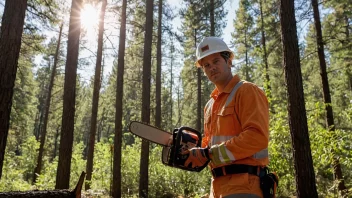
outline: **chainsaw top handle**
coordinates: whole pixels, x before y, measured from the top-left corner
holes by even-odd
[[[198,141],[196,147],[201,147],[202,138],[200,132],[194,129],[189,127],[183,127],[185,126],[178,128],[178,132],[176,136],[176,145],[181,145],[180,142],[181,144],[181,139],[182,133],[186,132],[190,132],[196,135],[197,135],[198,139]]]

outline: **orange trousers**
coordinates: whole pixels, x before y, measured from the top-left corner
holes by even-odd
[[[258,176],[246,173],[241,174],[234,174],[222,176],[216,178],[212,178],[210,194],[209,198],[263,198],[262,191],[260,187],[260,180]]]

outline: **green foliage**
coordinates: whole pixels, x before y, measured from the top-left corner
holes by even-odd
[[[332,191],[334,185],[332,173],[332,154],[331,149],[337,150],[344,170],[348,170],[352,168],[352,154],[350,150],[350,145],[352,137],[350,131],[340,130],[336,130],[335,133],[328,133],[326,129],[316,123],[317,116],[319,117],[319,112],[322,106],[316,110],[318,113],[311,112],[308,116],[312,152],[319,193],[322,197],[329,196],[334,196],[335,191]],[[161,153],[162,147],[158,146],[152,145],[150,150],[149,179],[149,193],[150,197],[174,196],[181,195],[188,197],[198,197],[208,193],[210,185],[210,174],[208,168],[199,173],[189,172],[173,168],[166,166],[161,163]],[[57,163],[57,157],[52,162],[48,156],[44,160],[44,168],[35,186],[31,186],[29,179],[35,164],[36,154],[33,144],[37,149],[39,145],[33,136],[25,141],[22,145],[22,155],[17,157],[13,151],[7,151],[4,169],[4,180],[0,184],[0,190],[8,190],[53,189],[55,185],[55,179]],[[282,197],[287,197],[295,194],[295,187],[294,172],[291,142],[287,118],[287,112],[283,109],[276,107],[277,113],[271,115],[269,152],[270,154],[270,169],[278,174],[280,181],[278,191],[278,195]],[[126,145],[124,140],[122,155],[122,187],[123,197],[138,197],[139,170],[141,141],[138,137],[134,144]],[[109,193],[111,181],[112,157],[112,144],[108,142],[104,143],[101,142],[96,144],[92,182],[92,191],[98,191],[106,195]],[[82,155],[83,147],[83,143],[74,144],[74,149],[72,159],[70,188],[74,188],[78,180],[80,174],[85,168],[85,161]],[[346,183],[351,183],[351,173],[345,172]],[[352,104],[343,113],[346,115],[352,115]],[[334,143],[337,137],[339,144]],[[9,148],[15,148],[11,143]],[[351,119],[351,116],[345,118]]]
[[[183,195],[189,197],[194,197],[198,195],[203,195],[209,192],[210,180],[210,174],[208,170],[198,173],[189,172],[169,167],[161,163],[161,153],[162,147],[154,145],[152,145],[150,150],[149,179],[149,197],[160,197],[168,195],[174,195],[172,196]],[[124,144],[122,152],[122,191],[123,197],[138,197],[139,168],[141,143],[140,139],[136,139],[135,143],[131,145]],[[94,166],[92,184],[93,191],[98,191],[108,193],[110,189],[112,162],[112,145],[109,143],[97,143],[94,161]]]
[[[28,190],[32,189],[31,180],[37,156],[37,152],[36,151],[39,147],[39,143],[36,141],[34,136],[31,136],[25,139],[20,148],[17,148],[17,150],[12,150],[13,146],[16,142],[15,143],[13,138],[14,134],[10,131],[8,144],[9,144],[7,149],[5,153],[5,159],[3,169],[3,173],[0,184],[0,191],[9,191]]]
[[[32,186],[30,178],[36,163],[36,150],[40,146],[33,135],[22,144],[22,156],[16,156],[13,151],[8,151],[5,158],[4,173],[0,187],[0,191],[31,190],[35,189],[42,190],[54,189],[55,185],[57,163],[58,157],[51,161],[49,157],[43,158],[43,169],[37,180],[36,186]],[[149,191],[150,197],[160,197],[164,195],[182,195],[190,197],[195,197],[208,193],[210,185],[210,174],[207,168],[200,173],[189,172],[169,167],[161,163],[161,146],[152,145],[150,157],[149,172]],[[136,143],[129,145],[123,144],[122,157],[122,187],[123,197],[138,197],[139,168],[141,143],[140,139],[136,139]],[[92,178],[92,191],[98,191],[104,194],[109,194],[112,176],[111,172],[112,168],[112,151],[113,147],[111,143],[108,142],[104,143],[97,143],[95,149],[94,162],[94,166]],[[82,171],[85,171],[85,166],[86,162],[83,158],[82,152],[83,150],[83,143],[79,143],[74,145],[72,158],[70,188],[74,188]]]
[[[270,162],[269,166],[272,171],[276,172],[279,178],[279,186],[278,191],[279,195],[284,196],[288,196],[292,195],[295,189],[294,178],[293,156],[292,155],[291,139],[289,130],[289,126],[287,120],[287,114],[284,110],[279,107],[275,107],[277,113],[271,115],[270,129],[269,156]]]
[[[94,160],[94,171],[92,175],[92,189],[100,189],[106,191],[104,192],[109,192],[110,188],[109,188],[112,177],[111,171],[112,169],[113,149],[113,144],[109,144],[108,142],[106,143],[97,143],[95,147]]]
[[[31,135],[34,130],[35,112],[36,114],[35,108],[37,105],[38,100],[36,97],[38,89],[38,85],[34,78],[33,71],[34,63],[33,65],[34,56],[38,53],[30,47],[24,45],[21,49],[18,64],[18,69],[16,77],[14,90],[12,103],[10,128],[15,132],[18,138],[17,143],[18,141],[19,146],[27,137]]]
[[[43,167],[41,174],[37,177],[37,181],[35,185],[37,189],[41,190],[54,189],[56,181],[56,177],[58,162],[58,158],[56,158],[53,160],[52,161],[47,158],[42,159],[44,163]]]

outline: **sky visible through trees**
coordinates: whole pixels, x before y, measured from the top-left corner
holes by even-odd
[[[109,51],[110,56],[104,57],[103,64],[107,66],[103,70],[103,75],[106,76],[112,71],[112,63],[115,58],[115,54],[117,54],[118,38],[116,34],[116,22],[117,18],[113,16],[108,11],[107,15],[111,15],[106,17],[106,25],[104,34],[110,37],[106,42],[104,47]],[[95,59],[96,54],[95,50],[89,50],[92,49],[96,49],[97,45],[96,38],[94,37],[98,32],[97,26],[93,27],[95,28],[89,27],[87,33],[87,37],[90,39],[94,39],[88,42],[87,48],[79,54],[81,58],[91,57],[87,63],[79,68],[78,72],[85,81],[90,81],[91,77],[94,73]],[[238,0],[233,0],[225,2],[225,7],[228,12],[225,20],[227,21],[226,26],[223,31],[222,39],[229,45],[230,49],[233,49],[233,45],[231,43],[231,34],[234,29],[232,21],[236,19],[235,12],[238,8],[239,3]],[[305,19],[298,24],[298,28],[302,28],[300,29],[298,37],[300,41],[302,41],[306,32],[308,22]],[[89,16],[94,20],[98,19],[98,9],[93,7],[89,4],[87,11],[85,17]],[[179,32],[181,25],[181,20],[178,14],[173,21],[173,30]],[[168,0],[168,3],[172,6],[176,8],[176,14],[181,5],[179,0]],[[56,32],[48,31],[45,30],[48,39],[55,36]],[[36,56],[35,63],[39,64],[42,59],[42,56]],[[3,10],[3,4],[2,0],[0,4],[0,14]],[[95,9],[95,16],[92,17],[90,12]],[[178,68],[176,67],[174,72],[179,73],[181,67]],[[91,26],[94,24],[89,23],[85,25]],[[177,47],[181,49],[181,45]],[[236,60],[233,64],[236,65]]]
[[[107,16],[105,30],[104,34],[110,36],[110,39],[106,41],[105,47],[108,48],[109,53],[111,57],[105,57],[103,64],[108,65],[103,69],[104,74],[102,75],[107,76],[111,72],[112,68],[112,63],[115,58],[114,54],[117,54],[118,38],[116,34],[117,31],[113,28],[116,28],[116,24],[114,24],[117,18],[112,16]],[[230,45],[230,48],[232,48],[230,43],[231,39],[231,32],[233,32],[233,26],[232,22],[235,18],[235,12],[238,7],[238,0],[227,1],[225,6],[228,11],[228,15],[226,17],[227,24],[223,32],[223,37],[224,41]],[[91,76],[94,75],[95,58],[95,50],[89,50],[87,49],[80,53],[80,58],[87,57],[92,57],[88,63],[84,66],[78,69],[78,74],[81,74],[83,79],[87,81],[91,80]],[[88,38],[92,38],[94,42],[91,42],[86,46],[90,49],[96,49],[97,45],[95,37],[91,37],[98,34],[97,25],[96,27],[88,31]],[[181,20],[178,14],[173,21],[173,30],[178,32],[181,25]],[[177,13],[181,5],[179,0],[168,0],[168,2],[171,6],[176,7],[175,13]],[[56,32],[49,32],[49,30],[46,34],[48,39],[55,36]],[[42,59],[42,56],[37,56],[35,61],[38,65]],[[98,17],[97,11],[95,17],[90,16],[91,12],[86,14],[94,20]],[[179,74],[181,66],[175,68],[175,73]],[[88,8],[88,11],[92,11],[92,7],[91,4]],[[85,25],[91,26],[93,24],[89,23]],[[3,7],[0,7],[0,11],[2,11]],[[178,46],[180,49],[182,48]]]

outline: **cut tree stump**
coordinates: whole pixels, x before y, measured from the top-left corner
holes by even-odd
[[[4,192],[0,192],[0,198],[34,198],[32,197],[41,198],[81,198],[81,192],[86,172],[82,172],[82,173],[76,186],[74,190],[71,191],[67,189],[59,190],[45,190],[41,191],[37,190],[31,191],[22,191]]]

